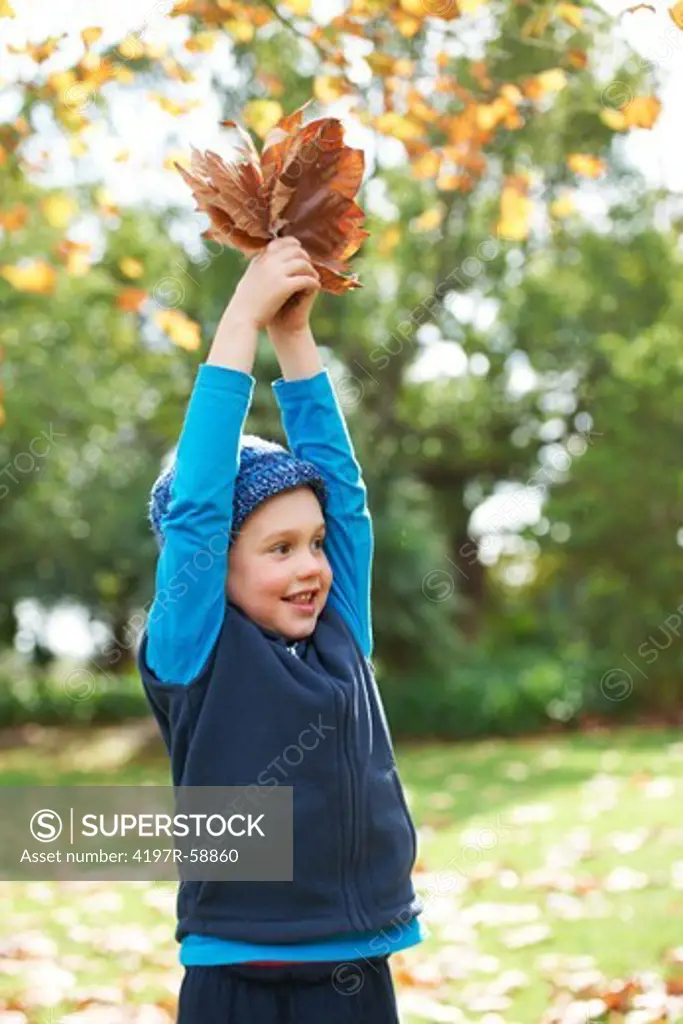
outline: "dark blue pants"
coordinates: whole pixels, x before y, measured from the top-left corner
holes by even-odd
[[[238,964],[186,967],[179,995],[177,1024],[399,1024],[394,988],[387,956],[359,960],[296,964],[269,967]]]

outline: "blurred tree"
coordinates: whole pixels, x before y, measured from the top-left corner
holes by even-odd
[[[241,118],[257,137],[312,95],[323,105],[343,96],[357,103],[360,120],[393,149],[379,148],[367,184],[369,239],[354,267],[366,287],[345,298],[320,297],[313,317],[316,336],[329,352],[368,483],[377,536],[375,592],[379,660],[389,673],[444,670],[461,646],[460,629],[471,644],[494,634],[509,605],[502,572],[488,572],[470,522],[472,510],[506,481],[524,481],[536,472],[558,418],[553,396],[569,391],[561,415],[588,410],[603,394],[615,354],[604,340],[618,303],[623,331],[649,331],[665,301],[672,255],[653,227],[653,205],[642,200],[643,182],[622,163],[615,134],[653,126],[660,106],[644,63],[615,48],[612,21],[597,7],[472,0],[435,9],[406,0],[379,5],[359,0],[321,27],[310,18],[307,4],[225,4],[220,0],[188,0],[174,10],[189,33],[180,55],[139,33],[104,49],[95,26],[82,34],[84,54],[71,68],[54,73],[43,68],[59,41],[29,47],[37,72],[24,86],[21,113],[0,132],[3,225],[0,290],[10,313],[2,338],[10,381],[21,384],[21,401],[8,397],[4,460],[13,463],[36,433],[52,422],[61,436],[37,479],[21,478],[0,513],[7,525],[5,623],[13,600],[30,592],[49,600],[70,592],[110,621],[121,651],[129,612],[149,600],[154,549],[141,512],[162,451],[175,440],[195,365],[171,345],[194,351],[211,335],[243,265],[232,252],[212,253],[196,267],[168,237],[175,210],[159,220],[142,211],[122,213],[101,189],[80,190],[78,207],[95,212],[105,228],[104,255],[90,258],[69,236],[68,196],[55,196],[45,214],[25,153],[40,104],[51,106],[77,160],[86,153],[88,128],[106,120],[112,82],[180,118],[196,101],[179,98],[215,45],[229,39],[236,72],[231,90],[219,83],[225,117]],[[595,182],[611,206],[614,237],[594,235],[574,210],[585,183]],[[432,345],[462,361],[461,374],[431,380],[421,369]],[[514,358],[526,357],[538,377],[521,395],[509,387]],[[257,391],[253,429],[279,430],[264,389]],[[538,624],[529,608],[516,608],[515,620],[531,633]],[[262,352],[254,372],[276,374],[272,353]],[[604,522],[614,535],[620,509],[611,503]],[[608,48],[613,81],[606,88],[601,62]],[[640,284],[651,259],[652,263],[646,300]],[[402,144],[404,164],[392,155]]]

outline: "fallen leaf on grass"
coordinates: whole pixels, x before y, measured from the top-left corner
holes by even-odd
[[[634,852],[641,848],[647,839],[651,838],[651,830],[643,826],[629,832],[616,832],[608,837],[608,841],[615,850],[622,855]]]
[[[424,994],[414,990],[409,990],[398,993],[398,1001],[401,1018],[412,1014],[422,1021],[433,1022],[440,1024],[466,1024],[467,1019],[461,1010],[453,1006],[448,1006]]]
[[[554,808],[548,804],[531,804],[527,805],[520,805],[513,808],[511,812],[511,818],[514,823],[521,825],[541,823],[553,820],[556,813]]]
[[[549,926],[544,923],[540,923],[521,928],[510,930],[501,934],[500,938],[503,944],[509,949],[518,949],[544,942],[552,936],[552,932]]]
[[[643,872],[637,871],[625,866],[616,867],[604,880],[603,884],[605,891],[616,892],[626,892],[647,887],[650,883],[650,878]]]

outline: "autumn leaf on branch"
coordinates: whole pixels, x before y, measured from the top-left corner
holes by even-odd
[[[683,29],[683,0],[680,0],[668,9],[668,13],[678,28]],[[656,8],[653,4],[647,3],[639,3],[627,8],[622,14],[633,14],[642,10],[647,10],[653,13],[657,13]]]
[[[345,276],[349,271],[346,261],[358,250],[369,233],[361,227],[365,214],[354,198],[361,184],[364,168],[364,151],[347,147],[343,141],[343,126],[337,118],[323,117],[302,125],[304,111],[311,100],[294,112],[281,118],[265,132],[262,151],[260,156],[248,131],[235,121],[222,121],[220,125],[237,130],[242,144],[236,148],[237,160],[227,163],[213,151],[201,153],[193,147],[189,171],[174,161],[174,165],[192,190],[198,209],[209,216],[212,225],[202,236],[237,249],[250,258],[261,251],[276,237],[293,236],[301,242],[319,275],[321,290],[337,294],[362,286],[356,275]]]
[[[51,294],[54,290],[56,283],[56,272],[54,268],[42,260],[34,259],[19,265],[0,265],[0,275],[6,279],[17,291],[30,292],[41,294]]]

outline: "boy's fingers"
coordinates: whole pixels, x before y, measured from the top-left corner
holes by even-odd
[[[317,275],[317,271],[314,266],[310,258],[306,253],[297,253],[287,254],[285,262],[283,264],[283,269],[290,274],[294,271],[298,270],[304,272],[311,272]]]
[[[298,291],[303,288],[312,289],[316,291],[322,284],[314,277],[312,273],[300,272],[287,279],[287,285],[294,291]]]
[[[295,251],[299,250],[305,252],[304,248],[298,239],[291,235],[276,238],[269,242],[267,247],[269,251],[275,252],[291,250]]]
[[[289,283],[292,287],[292,293],[301,290],[310,290],[315,291],[319,290],[320,284],[318,280],[310,275],[302,274],[289,279]]]

